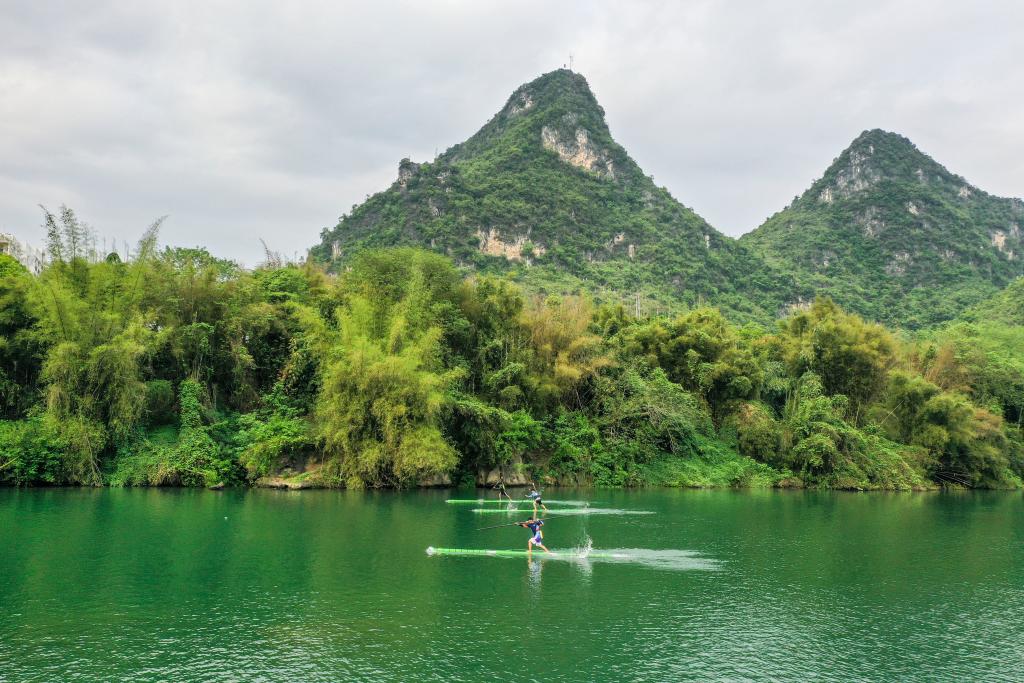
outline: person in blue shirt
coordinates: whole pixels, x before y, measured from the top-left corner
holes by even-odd
[[[535,545],[547,552],[551,552],[543,543],[543,533],[540,528],[545,524],[543,520],[533,518],[517,524],[532,531],[532,535],[528,542],[528,555],[532,557],[532,549]]]
[[[541,495],[533,482],[530,482],[531,490],[526,497],[532,500],[533,504],[533,515],[536,519],[538,512],[538,506],[546,512],[549,512],[545,505],[543,504]]]

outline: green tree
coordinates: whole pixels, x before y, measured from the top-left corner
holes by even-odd
[[[335,311],[336,329],[320,324],[317,330],[324,358],[322,365],[322,386],[315,410],[320,435],[340,477],[351,487],[412,484],[425,477],[446,474],[455,468],[459,456],[441,431],[442,417],[450,401],[450,393],[465,373],[458,369],[445,369],[442,339],[460,315],[455,307],[458,278],[448,261],[432,255],[408,250],[365,254],[339,286],[343,304]]]
[[[668,377],[685,388],[702,396],[717,419],[721,419],[732,401],[757,397],[763,378],[763,373],[749,343],[741,338],[717,309],[699,308],[670,322],[659,320],[630,329],[625,349],[628,354],[642,356],[650,363],[664,369]]]
[[[24,416],[38,398],[39,388],[39,377],[45,352],[45,340],[36,330],[37,322],[30,309],[28,297],[34,279],[22,265],[9,256],[0,253],[0,418],[14,419]]]
[[[885,385],[889,371],[895,360],[895,339],[882,326],[866,322],[858,316],[845,313],[827,297],[819,297],[808,309],[795,314],[783,322],[778,337],[778,349],[791,377],[799,377],[808,372],[813,372],[820,378],[824,393],[829,396],[842,395],[849,399],[852,417],[856,423],[860,422],[864,410]]]

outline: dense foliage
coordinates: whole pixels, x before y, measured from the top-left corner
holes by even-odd
[[[978,323],[996,323],[1009,326],[1024,326],[1024,276],[1014,281],[1005,289],[972,307],[959,316],[963,320]]]
[[[740,240],[762,255],[775,267],[795,276],[802,291],[826,292],[843,306],[869,318],[913,329],[948,321],[1024,273],[1024,233],[1024,201],[991,196],[956,176],[921,152],[905,137],[874,129],[859,136],[802,196]]]
[[[6,483],[222,486],[268,481],[354,487],[407,486],[419,483],[524,478],[603,485],[795,485],[867,488],[953,486],[1019,486],[1024,469],[1020,423],[1024,405],[1024,333],[1018,325],[968,322],[906,340],[843,310],[824,297],[782,321],[775,330],[733,324],[716,308],[697,307],[670,317],[635,317],[621,305],[595,305],[588,297],[526,294],[510,280],[493,276],[464,277],[449,259],[427,251],[404,249],[361,252],[341,275],[327,276],[318,266],[271,263],[249,272],[198,249],[156,249],[156,225],[147,233],[132,259],[90,260],[74,254],[77,219],[69,210],[53,221],[51,253],[61,255],[38,277],[0,257],[0,353],[3,359],[0,381],[0,480]]]

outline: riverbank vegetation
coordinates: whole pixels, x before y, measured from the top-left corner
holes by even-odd
[[[71,211],[48,217],[52,263],[38,276],[0,255],[0,482],[20,485],[73,484],[222,486],[251,484],[282,473],[318,486],[376,487],[471,481],[484,475],[601,485],[751,486],[794,485],[847,488],[1018,487],[1024,474],[1024,327],[987,315],[910,337],[849,314],[823,297],[770,328],[733,324],[714,307],[698,307],[672,318],[634,318],[619,305],[599,305],[586,297],[529,295],[500,277],[464,277],[447,258],[425,251],[402,249],[362,252],[340,276],[329,276],[316,266],[268,262],[250,272],[200,249],[157,248],[157,224],[146,233],[132,258],[88,259],[82,252],[82,228]]]

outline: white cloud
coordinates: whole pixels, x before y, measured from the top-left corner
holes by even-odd
[[[0,21],[0,227],[39,241],[39,204],[68,203],[106,235],[132,239],[155,217],[169,213],[163,234],[166,242],[207,245],[215,252],[253,263],[260,258],[259,236],[284,253],[304,249],[353,204],[390,183],[401,156],[423,159],[468,137],[494,113],[516,86],[567,61],[570,51],[608,114],[613,133],[655,180],[730,235],[748,231],[803,190],[862,128],[882,127],[905,134],[938,160],[992,193],[1019,196],[1024,185],[1024,132],[1019,125],[1024,81],[1017,63],[1024,7],[1015,2],[820,1],[643,3],[581,2],[498,2],[270,3],[228,1],[163,3],[102,2],[74,5],[40,0],[3,5]]]

